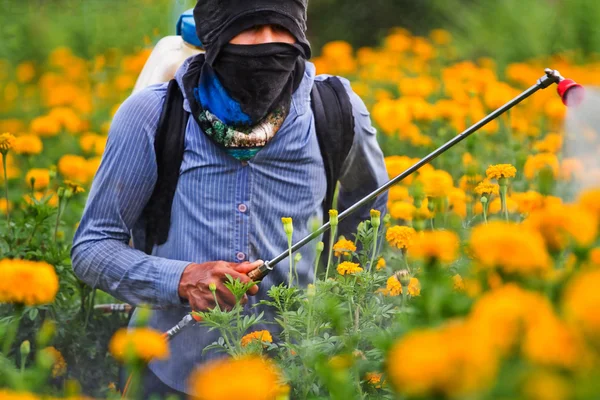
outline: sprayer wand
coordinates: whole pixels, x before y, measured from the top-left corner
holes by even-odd
[[[507,103],[496,110],[417,162],[406,170],[347,209],[337,217],[340,222],[374,199],[378,196],[406,178],[434,159],[471,135],[487,124],[526,99],[539,90],[544,89],[553,84],[558,84],[557,90],[565,105],[574,106],[580,104],[583,99],[584,93],[583,87],[572,80],[563,78],[558,71],[546,68],[545,73],[535,84]],[[254,281],[260,281],[272,271],[276,265],[289,255],[289,251],[284,251],[276,257],[266,262],[256,269],[247,274]],[[198,320],[188,313],[179,323],[164,334],[165,339],[169,341],[184,329]],[[331,228],[328,222],[292,246],[291,251],[295,252]]]

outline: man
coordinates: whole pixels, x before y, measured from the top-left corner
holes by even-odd
[[[166,91],[166,84],[149,87],[126,100],[114,118],[102,162],[94,181],[72,250],[73,269],[83,281],[134,305],[146,305],[156,309],[148,324],[161,332],[169,329],[192,309],[207,310],[215,305],[208,285],[215,282],[220,306],[230,308],[234,303],[233,297],[223,285],[226,273],[247,283],[247,273],[287,248],[287,242],[281,226],[281,216],[293,217],[295,241],[309,234],[309,221],[314,218],[322,219],[322,205],[327,186],[323,161],[315,131],[310,95],[315,79],[315,67],[307,61],[311,50],[305,35],[306,0],[200,0],[194,12],[199,37],[206,48],[206,54],[188,59],[177,72],[176,79],[185,96],[184,109],[192,113],[185,132],[185,151],[172,208],[171,223],[167,242],[153,248],[152,256],[140,251],[144,246],[144,224],[142,213],[153,191],[157,176],[154,138]],[[382,156],[365,105],[343,80],[352,104],[355,123],[354,143],[341,172],[338,208],[343,210],[388,180]],[[187,376],[196,364],[223,355],[210,352],[202,354],[203,347],[218,340],[218,334],[198,325],[184,331],[171,342],[171,357],[168,361],[151,363],[144,382],[146,394],[185,393]],[[263,298],[270,287],[287,281],[285,268],[276,269],[249,292],[248,309]],[[304,246],[298,267],[299,283],[303,286],[311,280],[315,246]],[[382,196],[346,221],[340,232],[350,235],[360,221],[368,218],[370,208],[385,209],[386,196]],[[273,330],[273,324],[256,327]],[[127,246],[132,236],[135,249]]]

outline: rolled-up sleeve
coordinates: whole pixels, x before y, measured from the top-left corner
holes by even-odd
[[[103,158],[94,180],[81,221],[75,236],[71,253],[74,273],[82,280],[89,285],[107,292],[119,299],[134,305],[143,305],[158,308],[181,305],[178,290],[179,280],[188,262],[150,256],[129,246],[132,231],[153,191],[157,177],[154,147],[154,136],[161,110],[164,95],[154,89],[146,89],[132,96],[124,102],[114,117]]]
[[[388,176],[385,165],[383,153],[377,141],[376,130],[372,125],[369,113],[362,99],[353,91],[349,82],[345,79],[341,79],[347,90],[351,100],[355,125],[355,132],[353,145],[343,166],[339,182],[338,203],[338,210],[342,212],[387,182]],[[357,225],[362,221],[370,219],[370,209],[380,210],[382,216],[386,214],[387,198],[387,191],[364,206],[339,224],[339,234],[351,238],[356,231]]]

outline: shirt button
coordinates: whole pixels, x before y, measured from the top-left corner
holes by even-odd
[[[246,257],[246,256],[243,252],[239,252],[236,255],[236,257],[239,261],[243,261]]]
[[[238,205],[238,211],[242,213],[245,213],[247,210],[248,209],[246,205],[242,203]]]

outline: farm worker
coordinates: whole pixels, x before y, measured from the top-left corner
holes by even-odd
[[[153,85],[127,98],[113,119],[103,159],[93,183],[72,250],[73,270],[84,282],[133,305],[155,308],[148,325],[164,332],[192,310],[208,310],[215,306],[210,288],[215,288],[220,307],[232,308],[235,300],[224,286],[227,275],[248,283],[247,273],[288,248],[280,218],[293,217],[295,241],[309,234],[312,219],[323,219],[324,200],[330,191],[327,164],[336,154],[322,154],[315,126],[316,117],[311,92],[316,81],[325,81],[328,77],[315,75],[315,66],[308,61],[312,51],[305,35],[307,0],[199,0],[194,11],[197,33],[207,52],[187,59],[176,74],[176,84]],[[340,79],[340,85],[350,107],[352,143],[337,177],[339,184],[337,208],[342,211],[387,181],[384,159],[364,103],[352,90],[348,80]],[[170,344],[170,359],[151,362],[144,378],[144,396],[173,394],[185,397],[189,372],[200,363],[224,355],[212,350],[203,353],[204,347],[218,341],[219,334],[199,325],[183,331]],[[173,86],[184,95],[183,107],[166,109],[168,113],[190,112],[189,120],[183,124],[181,150],[160,158],[162,147],[155,139],[167,92]],[[288,282],[287,268],[277,268],[245,297],[247,314],[265,311],[265,321],[272,322],[272,310],[251,306],[266,298],[269,287]],[[368,219],[372,207],[384,213],[387,199],[384,194],[339,224],[339,232],[349,237],[360,221]],[[304,246],[297,270],[300,286],[312,280],[315,246]],[[181,155],[174,178],[158,178]],[[254,329],[277,330],[275,323],[255,325]],[[149,230],[147,226],[164,223],[167,214],[167,229]],[[321,110],[340,106],[334,101],[322,101]],[[166,205],[154,201],[156,197],[169,200]],[[160,190],[172,188],[171,198]],[[134,248],[127,246],[132,237]]]

